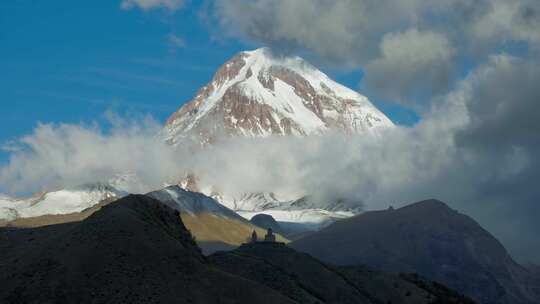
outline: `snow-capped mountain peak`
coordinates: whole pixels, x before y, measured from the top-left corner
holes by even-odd
[[[393,123],[364,96],[334,81],[300,57],[289,57],[275,56],[267,47],[251,51],[241,52],[228,61],[218,69],[210,83],[200,89],[192,101],[185,104],[168,119],[164,132],[166,139],[172,143],[177,143],[179,139],[188,137],[204,143],[229,136],[264,137],[272,135],[295,135],[299,136],[325,133],[329,130],[336,130],[348,133],[377,133],[379,129],[394,127]]]

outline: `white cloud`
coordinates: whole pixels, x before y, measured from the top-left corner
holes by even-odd
[[[389,1],[385,0],[350,0],[336,1],[314,0],[298,0],[294,1],[284,0],[217,0],[215,7],[215,14],[222,29],[230,34],[262,42],[266,44],[280,48],[306,48],[333,62],[349,64],[363,62],[377,53],[377,40],[381,34],[414,17],[418,0]]]
[[[162,186],[163,182],[169,179],[174,179],[176,173],[182,170],[182,157],[178,158],[175,150],[158,139],[155,135],[159,129],[159,125],[151,120],[146,120],[139,124],[134,124],[113,118],[115,127],[110,132],[106,132],[95,125],[45,124],[39,124],[31,135],[21,138],[18,143],[19,147],[12,153],[8,164],[0,169],[0,192],[4,191],[28,194],[33,192],[73,186],[99,181],[107,181],[116,175],[131,172],[140,177],[142,183],[148,186],[147,190]]]

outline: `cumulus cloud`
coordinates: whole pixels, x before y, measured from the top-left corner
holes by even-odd
[[[462,46],[462,52],[471,49],[480,49],[488,45],[499,46],[511,40],[533,42],[538,42],[539,3],[534,0],[509,1],[503,0],[467,0],[433,1],[429,2],[418,0],[395,1],[391,0],[347,0],[343,1],[305,0],[294,1],[278,0],[216,0],[213,11],[218,23],[230,34],[254,40],[272,46],[284,46],[308,49],[328,59],[364,64],[378,55],[377,48],[385,34],[416,27],[433,29],[445,33]]]
[[[490,49],[487,47],[496,47],[512,41],[519,41],[531,43],[536,46],[540,41],[540,34],[537,27],[540,23],[540,5],[537,1],[531,0],[509,1],[499,0],[489,1],[488,9],[482,14],[467,24],[468,31],[465,32],[468,36],[474,48],[483,50]]]
[[[485,62],[488,56],[514,44],[524,43],[527,48],[538,48],[540,40],[540,8],[537,0],[461,0],[439,1],[347,0],[343,1],[305,0],[294,1],[280,0],[217,0],[213,8],[214,19],[222,31],[234,36],[264,44],[282,50],[306,50],[331,63],[364,69],[369,93],[376,96],[418,106],[418,95],[427,99],[435,95],[447,92],[455,85],[454,66],[461,66],[475,62]]]
[[[442,34],[429,31],[420,32],[416,29],[410,29],[403,32],[385,34],[380,45],[381,57],[375,59],[365,66],[367,86],[373,89],[382,97],[397,101],[410,100],[422,100],[421,96],[433,96],[445,89],[453,69],[453,59],[455,51],[446,37]]]
[[[275,1],[265,0],[248,1],[244,0],[217,0],[215,6],[215,15],[224,30],[233,35],[244,37],[281,49],[286,48],[291,49],[306,48],[331,61],[348,64],[362,62],[376,54],[376,42],[381,34],[413,17],[417,6],[415,0],[395,1],[381,1],[367,0],[363,1],[349,0],[340,1],[310,0],[300,0],[296,1],[280,0]]]
[[[137,7],[144,10],[148,10],[152,9],[161,8],[167,9],[173,11],[183,6],[185,0],[123,0],[121,3],[121,9],[131,9]]]
[[[464,146],[473,147],[489,147],[491,152],[509,149],[513,147],[528,147],[536,149],[540,148],[539,136],[540,124],[536,114],[540,109],[540,67],[538,60],[528,60],[502,54],[491,56],[488,64],[473,74],[471,81],[474,85],[474,91],[467,105],[469,112],[475,118],[467,128],[458,134],[459,143]]]

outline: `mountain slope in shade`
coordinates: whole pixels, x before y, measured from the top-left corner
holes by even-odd
[[[482,303],[537,303],[540,299],[540,290],[530,272],[512,260],[505,249],[497,240],[470,218],[451,209],[440,201],[430,200],[417,203],[395,210],[369,212],[335,223],[324,229],[292,243],[292,247],[310,254],[324,261],[339,265],[352,265],[365,264],[393,272],[416,272],[428,278],[442,283],[476,299]]]
[[[254,225],[244,218],[211,198],[203,194],[195,192],[187,191],[177,186],[171,186],[161,190],[148,193],[147,195],[156,199],[176,210],[178,210],[183,221],[186,226],[195,237],[197,242],[205,254],[209,254],[218,250],[225,250],[237,247],[248,240],[252,232],[256,231],[261,238],[267,231],[259,226]],[[277,240],[283,242],[288,242],[288,240],[280,235],[277,235]]]
[[[173,210],[154,199],[140,195],[131,195],[105,206],[82,222],[29,229],[0,229],[0,303],[7,303],[295,303],[277,292],[260,284],[220,271],[207,261],[178,217]]]
[[[269,49],[263,48],[252,51],[241,52],[219,68],[210,83],[199,90],[194,99],[184,105],[169,118],[164,129],[164,135],[168,142],[175,144],[183,138],[189,138],[204,144],[223,137],[233,136],[254,137],[264,137],[272,135],[305,135],[320,134],[329,130],[334,130],[350,133],[377,133],[381,129],[393,127],[393,123],[364,96],[335,82],[326,75],[299,57],[278,57],[273,55]]]
[[[451,303],[470,304],[474,302],[460,295],[441,286],[422,279],[417,276],[414,283],[399,276],[385,273],[365,266],[351,267],[336,267],[325,264],[306,254],[298,252],[282,244],[272,243],[246,244],[233,251],[215,253],[209,257],[213,264],[225,271],[266,285],[288,296],[299,303],[337,303],[341,304],[354,303],[379,303],[383,304],[390,303],[417,304],[426,303]]]

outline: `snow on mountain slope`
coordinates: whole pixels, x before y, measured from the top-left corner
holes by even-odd
[[[269,49],[262,48],[252,51],[241,52],[223,65],[217,72],[211,82],[201,88],[193,100],[185,104],[169,118],[163,132],[167,141],[174,144],[183,138],[188,138],[204,144],[227,136],[264,137],[272,135],[305,135],[320,134],[330,130],[336,130],[351,134],[356,133],[378,134],[381,129],[394,127],[393,123],[364,96],[335,82],[326,75],[299,57],[275,57]]]
[[[360,211],[362,206],[362,202],[343,199],[330,202],[331,201],[321,201],[309,196],[304,196],[299,198],[281,195],[271,192],[261,192],[257,193],[251,193],[242,195],[238,197],[214,193],[213,198],[233,210],[252,211],[262,211],[272,209],[297,210],[314,209],[323,209],[327,211],[345,211],[354,213]]]
[[[355,215],[354,213],[345,211],[329,211],[322,209],[304,209],[300,210],[280,209],[268,209],[263,211],[236,211],[242,216],[247,219],[249,219],[258,214],[265,214],[270,215],[281,225],[287,228],[286,224],[294,223],[302,225],[303,230],[319,230],[339,220],[351,217]]]
[[[188,175],[178,186],[189,191],[200,192],[212,198],[220,204],[234,211],[241,216],[248,220],[256,214],[267,214],[271,215],[278,221],[282,223],[296,223],[306,229],[303,230],[317,230],[324,227],[329,224],[341,219],[349,217],[359,213],[362,206],[361,202],[355,202],[344,200],[340,200],[332,202],[326,201],[318,201],[310,196],[304,196],[299,198],[295,196],[277,194],[272,192],[267,192],[249,193],[237,196],[224,192],[217,191],[212,187],[201,187],[197,178],[192,175]]]
[[[13,208],[13,206],[17,200],[8,196],[0,194],[0,221],[4,220],[5,221],[10,221],[16,219],[18,215],[17,211]]]
[[[222,204],[234,210],[246,219],[250,219],[257,214],[267,214],[273,216],[276,221],[283,223],[296,223],[304,225],[308,230],[317,230],[335,221],[355,215],[359,211],[358,208],[347,207],[346,205],[337,203],[331,204],[326,202],[321,204],[314,203],[310,197],[305,197],[298,199],[287,199],[272,193],[253,193],[244,195],[237,199],[229,196],[217,196],[216,198]]]
[[[197,192],[186,191],[178,186],[170,186],[164,189],[148,193],[147,195],[156,199],[166,204],[170,207],[179,211],[187,213],[191,215],[196,215],[202,213],[207,213],[223,217],[241,220],[244,220],[238,214],[209,197]]]
[[[65,189],[46,193],[26,199],[17,199],[6,197],[0,198],[0,219],[9,221],[18,218],[26,218],[46,215],[69,214],[83,211],[106,200],[118,199],[126,194],[119,191],[107,184],[99,183],[95,184],[89,184],[69,189]]]
[[[116,189],[120,191],[127,192],[133,194],[142,194],[151,190],[149,186],[144,184],[136,173],[131,172],[127,172],[123,174],[117,174],[113,177],[108,180],[107,183]]]
[[[283,205],[285,203],[291,200],[284,197],[279,197],[275,194],[271,192],[265,192],[263,193],[253,193],[245,194],[237,198],[233,196],[227,195],[221,195],[213,193],[215,194],[212,196],[222,204],[233,210],[252,211],[260,211],[278,207]]]
[[[251,235],[254,230],[260,235],[264,235],[266,231],[256,226],[232,210],[222,205],[212,198],[197,192],[187,191],[177,186],[170,186],[161,190],[148,193],[147,195],[162,202],[172,208],[179,211],[183,222],[190,231],[205,254],[213,253],[218,250],[227,250],[236,247],[245,242]],[[278,234],[278,240],[284,242],[289,241]]]

